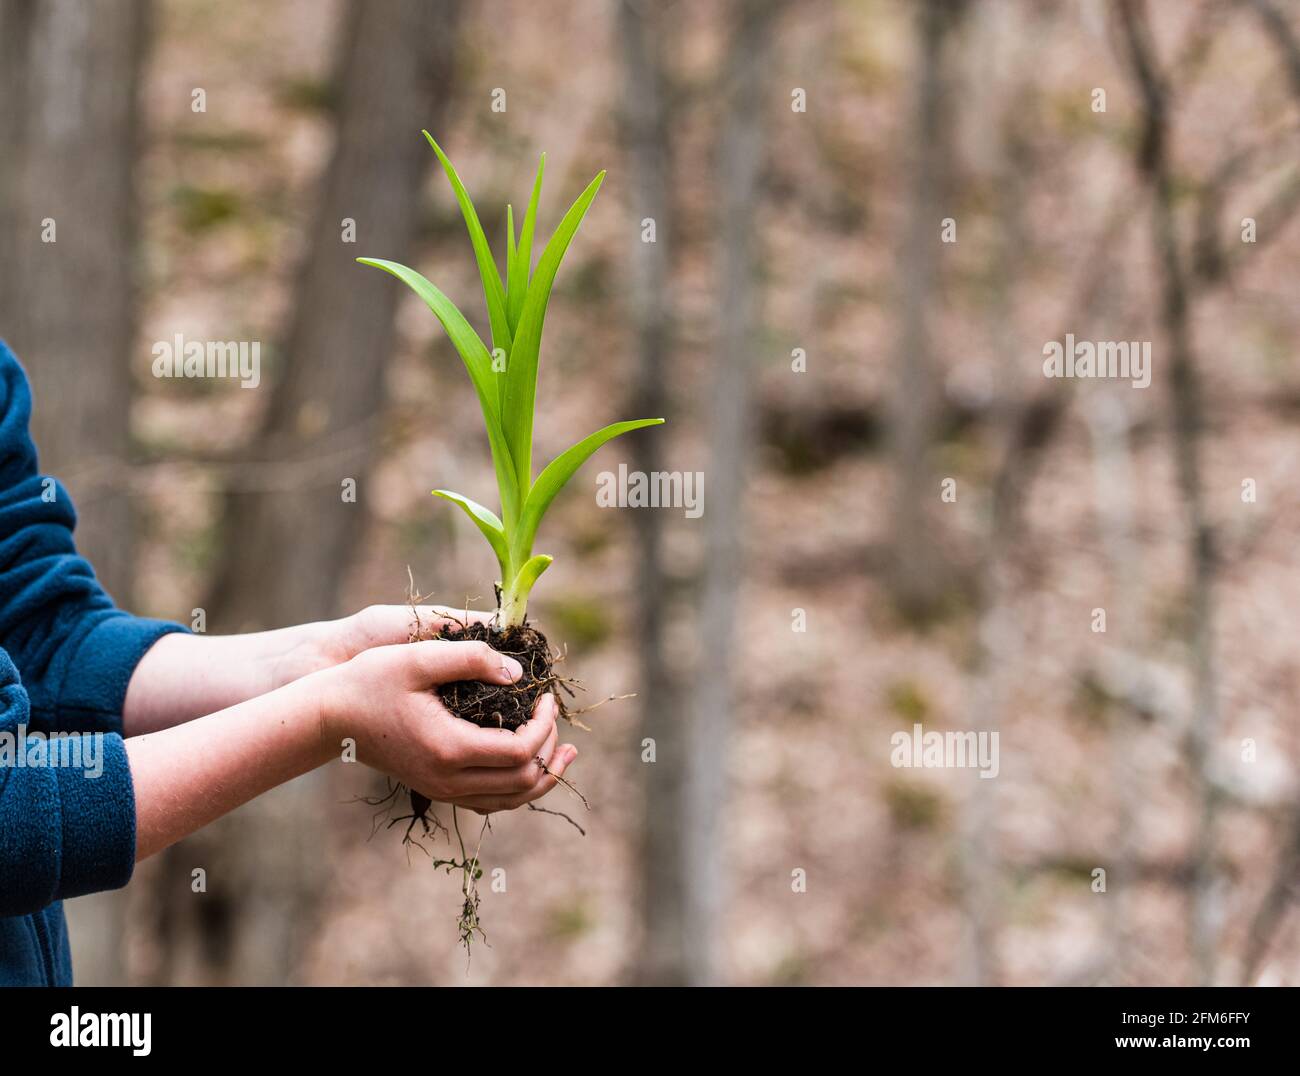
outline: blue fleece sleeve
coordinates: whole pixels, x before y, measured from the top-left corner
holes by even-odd
[[[28,431],[32,402],[27,380],[13,352],[0,340],[0,641],[20,673],[30,701],[32,726],[44,729],[121,732],[121,709],[131,673],[143,655],[163,633],[186,630],[177,624],[136,618],[116,608],[96,580],[90,564],[76,553],[73,537],[76,516],[68,491],[54,479],[39,474],[36,450]]]
[[[130,771],[122,738],[116,734],[88,733],[56,741],[30,735],[28,698],[17,670],[6,653],[0,649],[0,916],[28,915],[58,900],[125,885],[132,873],[135,856],[135,810]]]

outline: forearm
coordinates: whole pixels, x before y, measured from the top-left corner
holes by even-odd
[[[126,743],[136,803],[136,860],[142,860],[201,828],[266,791],[316,768],[333,756],[336,746],[328,741],[321,711],[322,679],[330,674],[317,673],[255,698],[172,728],[134,736]]]
[[[408,642],[415,626],[429,634],[450,619],[490,620],[487,613],[450,611],[437,606],[376,606],[347,617],[262,632],[228,636],[172,635],[160,639],[134,668],[122,710],[124,734],[129,737],[164,729],[234,705],[320,670],[338,665],[367,648]]]
[[[312,670],[306,655],[314,652],[328,625],[306,624],[269,631],[227,636],[173,634],[163,637],[145,654],[132,675],[123,707],[124,735],[133,737],[162,730],[220,711],[273,690]]]

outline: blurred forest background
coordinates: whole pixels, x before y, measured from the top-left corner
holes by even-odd
[[[538,441],[544,459],[599,422],[663,413],[667,427],[605,448],[547,519],[541,546],[557,556],[532,609],[592,694],[639,693],[595,712],[573,776],[595,806],[585,839],[560,819],[523,812],[497,818],[483,866],[507,868],[508,892],[482,891],[489,940],[468,969],[456,942],[457,885],[385,831],[368,840],[378,775],[340,764],[283,788],[140,867],[130,889],[69,905],[80,983],[1300,983],[1299,499],[1300,5],[1292,0],[572,0],[0,0],[0,329],[34,377],[41,461],[77,498],[82,546],[122,605],[223,633],[293,623],[405,599],[408,569],[437,602],[491,604],[491,554],[461,516],[427,495],[438,484],[491,501],[492,473],[469,382],[432,316],[394,281],[352,263],[367,254],[415,264],[484,326],[469,240],[421,127],[447,147],[501,250],[506,201],[524,202],[539,150],[548,152],[543,233],[599,167],[611,173],[560,274],[543,345]],[[1042,345],[1070,331],[1083,340],[1152,340],[1152,386],[1044,378]],[[261,386],[151,377],[151,347],[176,336],[263,342]],[[705,514],[597,508],[593,476],[624,462],[634,469],[705,472]],[[892,767],[890,735],[913,727],[1000,732],[1000,775]],[[190,892],[193,867],[207,869],[208,893]]]

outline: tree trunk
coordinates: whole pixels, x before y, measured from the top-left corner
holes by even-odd
[[[303,470],[307,477],[282,489],[231,492],[227,502],[225,551],[207,607],[209,629],[226,633],[338,615],[341,585],[367,518],[368,481],[379,441],[385,369],[394,343],[394,312],[403,293],[389,278],[354,264],[359,253],[408,261],[417,227],[419,195],[434,158],[419,131],[437,126],[450,87],[460,4],[417,0],[352,1],[345,10],[337,78],[338,132],[310,235],[279,379],[259,434],[248,455],[248,469],[264,461],[324,461]],[[165,884],[185,888],[186,898],[172,897],[172,905],[201,908],[171,925],[176,962],[161,970],[161,978],[249,984],[283,983],[290,978],[309,936],[326,878],[320,858],[326,782],[318,772],[268,794],[169,853]],[[209,864],[207,895],[188,897],[190,868]],[[354,219],[356,243],[343,242],[344,221]],[[344,500],[345,481],[355,481],[356,501]]]
[[[130,600],[134,542],[124,466],[129,453],[129,414],[132,391],[130,354],[135,326],[133,166],[139,142],[138,84],[147,35],[148,8],[144,0],[113,3],[104,0],[0,1],[0,79],[4,168],[0,178],[0,247],[6,281],[0,292],[0,330],[23,361],[34,389],[33,433],[45,472],[57,474],[69,487],[80,512],[77,541],[108,591],[123,605]]]
[[[765,77],[779,0],[738,2],[726,63],[726,101],[719,160],[721,278],[719,338],[709,412],[709,498],[704,516],[706,528],[699,626],[702,658],[693,689],[686,766],[686,827],[683,844],[688,901],[686,927],[688,981],[699,986],[719,979],[726,894],[723,816],[726,799],[726,770],[731,751],[735,655],[744,527],[743,498],[753,437],[751,394],[758,369],[754,360],[759,312],[755,234],[765,142],[764,103],[771,100]]]
[[[923,0],[917,11],[919,53],[915,65],[915,111],[909,179],[912,200],[904,244],[900,253],[901,316],[890,444],[896,486],[891,588],[900,611],[910,619],[925,620],[939,611],[946,588],[945,560],[935,536],[934,506],[938,504],[939,488],[931,469],[930,456],[936,441],[942,391],[942,373],[931,351],[929,322],[941,304],[940,273],[941,223],[945,215],[943,198],[949,166],[949,94],[946,85],[944,55],[946,41],[963,5],[952,0]]]
[[[637,650],[640,666],[641,742],[653,744],[654,762],[645,762],[644,803],[639,861],[642,938],[633,978],[644,985],[680,984],[685,978],[685,878],[680,846],[684,829],[683,777],[685,725],[681,715],[679,693],[664,652],[667,594],[662,551],[662,517],[655,510],[633,513],[637,549]],[[631,311],[638,355],[636,379],[627,411],[631,414],[660,415],[667,411],[668,364],[673,322],[670,274],[671,256],[671,157],[669,103],[664,65],[666,21],[649,4],[623,0],[618,17],[624,66],[623,135],[631,180]],[[657,443],[646,437],[628,441],[634,468],[647,474],[656,468]],[[641,222],[648,217],[655,222],[655,243],[643,241]]]
[[[0,331],[24,363],[34,390],[33,432],[44,471],[61,477],[79,507],[78,548],[93,564],[101,582],[120,604],[130,603],[134,564],[134,523],[126,476],[132,384],[130,354],[135,326],[135,209],[133,173],[139,138],[138,84],[147,40],[148,6],[145,0],[48,0],[0,0],[0,263],[5,281],[0,291]],[[68,912],[78,981],[91,986],[122,982],[126,893],[113,891],[68,903]]]
[[[1138,166],[1150,187],[1153,247],[1160,270],[1161,322],[1168,342],[1172,422],[1171,444],[1179,489],[1186,517],[1190,575],[1187,585],[1189,623],[1187,644],[1193,690],[1193,711],[1190,729],[1189,766],[1197,792],[1199,821],[1193,859],[1188,932],[1199,985],[1215,985],[1218,969],[1219,899],[1215,863],[1218,841],[1219,793],[1211,774],[1213,749],[1219,726],[1216,654],[1214,644],[1215,613],[1214,590],[1218,562],[1214,534],[1205,505],[1201,479],[1200,440],[1204,427],[1204,398],[1192,345],[1190,285],[1179,243],[1174,170],[1170,155],[1169,87],[1159,69],[1144,2],[1125,0],[1118,6],[1129,64],[1144,106],[1142,137],[1138,147]]]
[[[275,386],[260,434],[248,455],[249,463],[331,459],[338,463],[287,489],[232,492],[228,501],[225,552],[207,608],[210,629],[234,631],[336,616],[342,578],[365,524],[368,479],[377,447],[385,371],[394,341],[394,312],[403,292],[382,275],[354,264],[360,254],[404,260],[412,250],[420,191],[434,159],[419,131],[435,125],[450,84],[458,4],[401,0],[366,4],[353,1],[346,10],[339,86],[338,138],[313,224],[284,355],[284,371]],[[341,241],[344,220],[356,221],[356,243]],[[345,479],[356,481],[356,503],[342,499]]]
[[[1134,508],[1134,465],[1129,408],[1122,396],[1094,390],[1086,395],[1085,408],[1093,461],[1096,509],[1112,580],[1107,637],[1108,648],[1121,655],[1142,653],[1146,645],[1140,634],[1144,581]],[[1133,763],[1139,755],[1131,711],[1124,709],[1111,716],[1108,743],[1110,778],[1114,794],[1115,816],[1106,868],[1108,887],[1107,948],[1100,965],[1107,986],[1125,985],[1132,935],[1131,915],[1135,855],[1134,830],[1140,816],[1144,775]]]

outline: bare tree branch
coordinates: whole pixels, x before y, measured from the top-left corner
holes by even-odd
[[[1161,317],[1168,341],[1174,452],[1178,486],[1186,512],[1191,570],[1189,585],[1190,623],[1189,651],[1194,685],[1192,734],[1188,761],[1196,785],[1200,811],[1191,897],[1190,936],[1199,978],[1204,985],[1214,983],[1217,955],[1217,923],[1213,904],[1214,862],[1219,795],[1209,775],[1210,753],[1219,721],[1213,645],[1213,592],[1216,570],[1214,538],[1205,509],[1201,486],[1199,440],[1204,424],[1202,391],[1191,342],[1188,276],[1180,253],[1175,208],[1174,178],[1169,143],[1170,121],[1169,86],[1160,72],[1143,0],[1120,0],[1117,9],[1131,73],[1143,103],[1143,126],[1136,162],[1151,191],[1153,240],[1160,269]]]

